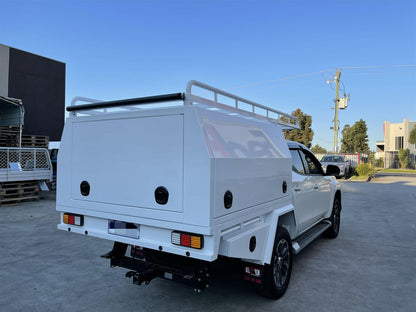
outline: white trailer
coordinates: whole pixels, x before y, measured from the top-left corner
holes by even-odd
[[[71,113],[65,124],[60,147],[58,165],[57,210],[62,214],[58,229],[114,241],[114,249],[104,256],[110,258],[112,266],[120,266],[132,270],[127,274],[136,284],[147,283],[157,276],[192,284],[196,290],[204,289],[208,282],[207,273],[212,262],[222,256],[243,259],[245,279],[252,282],[275,298],[282,296],[289,282],[292,260],[292,249],[295,253],[302,248],[294,239],[319,224],[321,233],[331,227],[330,218],[336,191],[340,189],[331,177],[327,177],[328,200],[320,215],[308,228],[300,229],[294,211],[294,195],[292,191],[292,155],[282,133],[282,128],[299,128],[299,120],[295,117],[195,81],[189,81],[185,93],[71,106],[66,109]],[[283,232],[287,245],[278,245]],[[276,285],[276,265],[281,269]]]
[[[52,174],[53,174],[51,162],[48,151],[43,148],[27,148],[5,147],[0,147],[0,182],[34,181],[38,181],[40,185],[45,184],[45,181],[52,181]]]

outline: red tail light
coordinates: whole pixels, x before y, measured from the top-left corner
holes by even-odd
[[[171,235],[171,240],[172,244],[199,249],[203,249],[203,236],[201,235],[189,233],[174,231]]]
[[[64,212],[63,219],[63,223],[73,225],[79,226],[83,226],[84,220],[84,216],[75,214],[65,213]]]

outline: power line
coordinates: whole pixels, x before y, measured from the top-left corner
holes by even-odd
[[[277,82],[294,79],[313,75],[317,74],[321,74],[326,72],[330,72],[334,70],[336,70],[336,68],[330,68],[332,69],[328,69],[309,73],[292,76],[277,79],[259,82],[244,85],[223,89],[228,91],[230,90],[234,90],[249,87],[256,86],[269,83]],[[347,69],[363,69],[376,68],[397,67],[416,67],[416,65],[412,64],[406,64],[404,65],[385,65],[363,66],[341,67],[340,67],[342,70]]]
[[[401,74],[406,75],[410,74],[414,75],[416,73],[408,72],[386,72],[382,73],[360,73],[352,74],[348,74],[348,76],[352,76],[369,75],[399,75]]]
[[[310,81],[319,80],[323,80],[321,79],[323,78],[320,77],[316,78],[306,79],[301,81],[297,81],[289,83],[283,85],[281,84],[277,84],[269,87],[271,88],[284,87],[289,85],[293,85],[301,83],[304,83]]]
[[[416,65],[410,64],[408,65],[386,65],[368,66],[364,66],[346,67],[341,67],[343,70],[348,69],[355,69],[372,68],[376,68],[393,67],[416,67]]]
[[[268,83],[276,82],[293,79],[299,78],[303,77],[317,74],[331,71],[335,69],[334,67],[333,69],[321,70],[321,71],[304,74],[293,76],[283,78],[272,80],[254,83],[240,86],[229,88],[224,90],[233,90],[248,87],[255,86]]]

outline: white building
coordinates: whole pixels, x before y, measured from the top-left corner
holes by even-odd
[[[384,158],[384,168],[393,168],[400,167],[397,158],[399,149],[409,149],[413,163],[415,162],[416,146],[415,144],[411,144],[408,142],[411,130],[416,126],[416,121],[410,121],[405,117],[402,123],[390,123],[390,121],[385,121],[383,126],[384,134],[384,141],[376,141],[377,149],[376,158]]]

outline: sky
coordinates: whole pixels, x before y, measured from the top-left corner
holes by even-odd
[[[172,0],[158,1],[119,1],[15,0],[1,0],[0,44],[30,52],[66,63],[66,106],[75,95],[104,100],[113,100],[184,91],[188,81],[194,79],[290,114],[298,108],[312,117],[313,143],[333,151],[334,137],[333,131],[335,83],[328,84],[327,80],[333,80],[337,68],[341,70],[341,94],[351,94],[348,109],[339,111],[340,129],[362,119],[367,123],[370,150],[376,150],[376,140],[383,140],[383,123],[387,120],[393,123],[403,122],[403,117],[416,122],[416,0],[396,0],[354,0],[234,1],[176,1]]]

